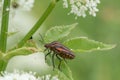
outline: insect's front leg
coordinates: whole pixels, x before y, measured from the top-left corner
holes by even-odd
[[[48,52],[45,56],[45,61],[47,58],[47,56],[53,51],[48,50]],[[46,48],[45,50],[47,50]]]
[[[65,63],[67,63],[66,59],[64,58]]]
[[[58,67],[59,70],[62,70],[60,68],[62,60],[58,55],[57,53],[56,56],[59,60],[60,61]]]
[[[48,49],[47,47],[43,52],[47,51]]]
[[[54,71],[55,66],[54,61],[54,57],[55,53],[53,53],[52,57],[53,69]]]

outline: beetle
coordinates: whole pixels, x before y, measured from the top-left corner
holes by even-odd
[[[14,1],[13,3],[12,1],[12,7],[15,9],[19,7],[19,4],[18,3]]]
[[[59,71],[60,69],[62,59],[61,58],[65,59],[63,60],[68,59],[74,59],[75,57],[75,56],[72,51],[68,48],[64,46],[64,45],[57,41],[54,41],[52,42],[44,45],[45,49],[46,47],[45,51],[48,50],[48,52],[45,56],[45,60],[47,56],[53,52],[52,57],[53,67],[53,71],[55,67],[54,61],[54,57],[56,54],[56,56],[59,60],[60,61],[58,67]]]

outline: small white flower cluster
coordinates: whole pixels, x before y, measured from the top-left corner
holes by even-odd
[[[42,76],[40,80],[59,80],[58,77],[58,76],[45,75],[46,76]]]
[[[96,12],[98,12],[99,11],[97,7],[97,6],[100,2],[100,0],[63,0],[63,7],[65,8],[69,8],[70,6],[71,9],[69,13],[68,12],[68,16],[70,14],[74,14],[76,17],[77,20],[77,17],[83,16],[81,17],[86,17],[86,12],[88,11],[89,14],[93,16],[96,16]]]
[[[21,71],[21,72],[17,70],[13,70],[15,71],[12,73],[5,72],[1,74],[3,75],[1,77],[0,75],[0,80],[59,80],[58,77],[58,76],[45,75],[45,76],[40,77],[36,77],[35,75],[36,73],[31,72],[27,72]]]

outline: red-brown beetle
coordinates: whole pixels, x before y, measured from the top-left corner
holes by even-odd
[[[54,61],[54,57],[56,54],[57,59],[58,58],[60,62],[58,66],[58,69],[60,69],[60,67],[62,59],[61,58],[65,59],[63,60],[68,59],[74,59],[75,56],[72,51],[60,43],[56,41],[54,41],[52,42],[44,45],[45,49],[46,47],[45,51],[48,50],[48,52],[45,56],[45,60],[47,56],[48,55],[53,52],[52,58],[53,66],[53,70],[55,68]]]

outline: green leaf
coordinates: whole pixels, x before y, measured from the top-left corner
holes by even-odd
[[[60,80],[72,80],[70,79],[62,72],[58,71],[58,75]]]
[[[75,24],[63,26],[56,26],[49,29],[46,33],[44,39],[45,37],[45,42],[49,42],[56,41],[69,35],[69,34],[73,28],[76,28],[74,27],[78,24],[77,23],[73,23]]]
[[[33,47],[37,48],[37,46],[33,39],[29,39],[29,41],[28,39],[24,45],[24,47]]]
[[[55,69],[55,71],[51,74],[55,74],[53,75],[57,74],[59,79],[62,80],[74,80],[72,76],[72,73],[68,65],[63,61],[62,63],[61,70],[57,69]]]
[[[64,44],[71,49],[73,50],[71,51],[78,52],[88,52],[98,50],[106,50],[111,49],[115,47],[115,45],[104,44],[104,43],[96,41],[89,39],[86,37],[78,37],[76,38],[75,38],[65,41]]]
[[[68,79],[69,80],[73,80],[72,73],[68,65],[64,62],[63,61],[62,68],[62,72],[59,72],[59,74],[63,75],[61,76],[66,76],[66,79],[64,80]]]

